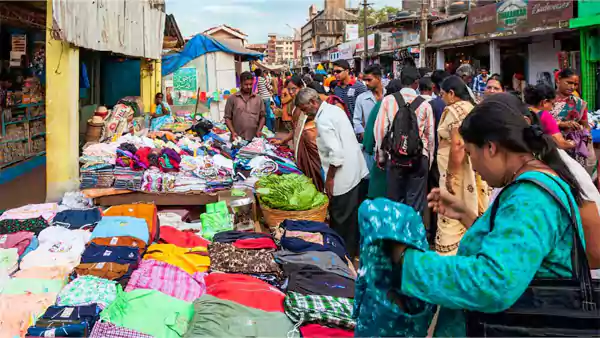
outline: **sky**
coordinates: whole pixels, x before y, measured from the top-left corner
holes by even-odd
[[[307,22],[308,9],[311,4],[317,5],[318,10],[323,8],[324,0],[166,0],[166,11],[170,14],[174,14],[175,18],[184,37],[199,33],[209,28],[225,24],[241,30],[248,35],[248,43],[266,43],[268,33],[274,33],[287,36],[293,36],[293,30],[288,25],[299,29]],[[385,6],[401,7],[401,0],[369,0],[375,9]],[[350,0],[352,7],[357,7],[359,0]]]

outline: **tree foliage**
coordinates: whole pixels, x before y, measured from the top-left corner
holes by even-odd
[[[378,10],[371,7],[367,7],[367,27],[371,26],[375,24],[383,22],[388,21],[388,14],[395,14],[402,9],[390,6],[386,6]],[[359,11],[359,36],[362,37],[364,36],[364,24],[363,26],[364,18],[363,10],[362,7]]]

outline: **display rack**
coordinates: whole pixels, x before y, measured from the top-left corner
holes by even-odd
[[[46,134],[45,125],[45,106],[44,102],[36,102],[38,103],[21,104],[3,109],[1,116],[0,155],[0,169],[7,167],[36,156],[45,155]]]

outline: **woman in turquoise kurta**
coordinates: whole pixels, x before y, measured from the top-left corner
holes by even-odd
[[[572,276],[571,255],[573,244],[570,218],[548,194],[532,183],[523,182],[507,187],[499,198],[498,210],[494,220],[494,229],[490,230],[490,208],[482,215],[471,214],[458,199],[446,192],[436,189],[429,195],[430,207],[447,217],[460,220],[468,229],[460,244],[457,256],[443,257],[432,251],[422,251],[403,244],[396,244],[391,255],[401,275],[401,293],[441,307],[434,336],[465,336],[465,310],[492,313],[504,311],[513,305],[523,293],[534,278],[562,278]],[[512,94],[498,94],[487,99],[467,116],[460,129],[464,142],[453,145],[456,151],[466,151],[470,156],[474,169],[493,187],[503,187],[513,181],[534,178],[548,187],[567,205],[570,198],[574,204],[581,202],[581,190],[577,182],[557,153],[555,144],[537,125],[529,126],[522,116],[522,109],[528,109]],[[579,214],[576,208],[579,234],[583,239]]]
[[[370,169],[370,175],[368,192],[367,197],[373,199],[380,197],[387,197],[387,179],[385,170],[381,168],[377,165],[377,161],[373,161],[373,165]],[[379,112],[382,100],[379,100],[370,113],[365,128],[363,139],[363,145],[366,153],[373,157],[375,153],[374,126]],[[385,87],[385,96],[393,94],[400,91],[402,87],[400,80],[393,80]]]

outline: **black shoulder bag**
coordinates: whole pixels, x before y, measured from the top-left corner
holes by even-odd
[[[524,182],[534,184],[551,196],[570,217],[570,223],[573,233],[572,265],[574,276],[570,279],[534,279],[524,293],[510,309],[499,313],[493,313],[467,312],[467,337],[561,337],[600,336],[600,312],[598,306],[598,299],[600,299],[600,281],[592,281],[587,257],[578,230],[575,209],[570,198],[568,209],[556,194],[543,183],[530,177],[510,183],[503,191],[510,186]],[[501,193],[495,200],[491,208],[490,223],[493,230],[495,216],[497,211]]]

